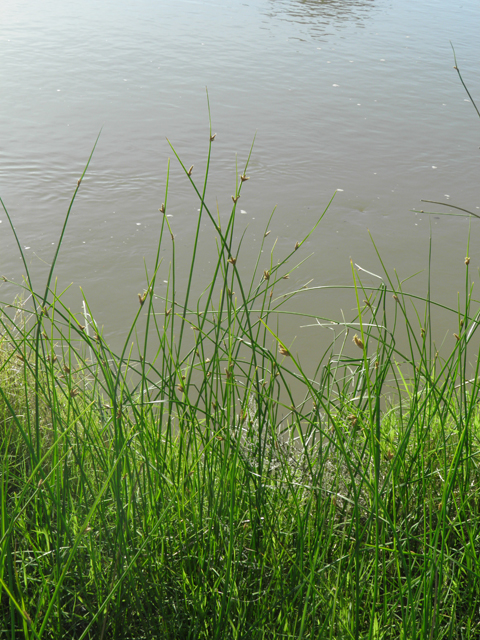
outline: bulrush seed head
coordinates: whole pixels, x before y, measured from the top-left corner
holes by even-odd
[[[194,166],[193,164],[189,169],[187,173],[188,173],[189,176],[191,176]]]
[[[244,182],[250,179],[250,177],[248,177],[244,174],[242,175],[241,176],[241,181]]]
[[[240,197],[240,195],[235,195],[237,196],[232,195],[231,197],[233,202],[236,203]]]
[[[364,349],[364,345],[362,341],[358,336],[356,333],[353,338],[353,342],[357,345],[356,346],[363,350]]]
[[[215,139],[217,134],[216,133],[210,136],[210,140],[212,143]]]
[[[233,265],[235,265],[237,260],[236,258],[230,257],[228,260],[229,263]]]
[[[163,202],[161,206],[159,209],[160,212],[164,214],[165,212],[165,205]]]
[[[279,351],[282,356],[292,357],[291,356],[291,355],[288,349],[287,349],[281,345],[279,345]]]
[[[470,257],[466,256],[468,257],[465,257],[465,265],[469,265],[470,261]]]
[[[300,246],[300,243],[297,241],[294,248],[295,252]]]
[[[264,279],[268,281],[270,277],[270,273],[269,270],[264,270]]]

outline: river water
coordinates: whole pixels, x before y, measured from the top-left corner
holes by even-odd
[[[480,3],[476,0],[169,0],[61,1],[3,0],[0,41],[1,118],[0,123],[0,195],[12,218],[39,290],[53,255],[70,199],[100,130],[100,138],[86,177],[77,197],[57,265],[60,288],[73,283],[65,299],[80,311],[80,285],[108,339],[119,342],[139,307],[137,295],[145,286],[145,260],[151,265],[156,247],[168,158],[172,157],[168,213],[179,253],[188,263],[197,220],[197,202],[168,145],[168,138],[201,185],[208,145],[207,86],[215,138],[208,198],[226,216],[235,188],[235,162],[242,168],[256,133],[249,174],[240,202],[239,231],[249,226],[241,254],[246,270],[253,260],[273,206],[278,206],[265,249],[265,269],[275,240],[275,262],[306,234],[336,191],[331,209],[297,257],[311,259],[285,285],[293,289],[312,279],[311,286],[352,284],[350,259],[373,273],[381,270],[368,231],[372,234],[388,268],[405,278],[427,267],[429,234],[433,237],[434,295],[454,304],[463,280],[469,218],[419,214],[421,209],[446,212],[445,208],[421,204],[420,199],[439,200],[477,211],[480,205],[478,188],[480,121],[453,68],[452,41],[465,82],[480,104]],[[341,291],[314,290],[305,298],[306,310],[339,318],[340,307],[350,316],[355,302]],[[0,273],[19,282],[24,271],[4,211],[0,213]],[[480,221],[471,222],[471,267],[479,267]],[[310,340],[313,334],[294,318],[288,328],[292,340]],[[207,272],[212,250],[207,237],[198,270]],[[424,292],[425,277],[420,274],[410,286]],[[12,286],[3,284],[0,296],[5,301],[12,293]]]

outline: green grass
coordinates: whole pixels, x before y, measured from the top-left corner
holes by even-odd
[[[307,373],[278,328],[299,291],[286,294],[283,280],[303,259],[301,238],[286,256],[259,257],[246,277],[241,250],[246,238],[235,231],[236,201],[222,226],[205,198],[213,144],[211,128],[205,176],[200,187],[175,153],[198,200],[200,210],[191,264],[186,269],[176,261],[175,239],[168,221],[168,182],[158,221],[158,252],[122,350],[115,354],[105,341],[88,304],[77,318],[64,304],[53,275],[62,237],[45,288],[35,291],[24,257],[25,279],[14,305],[1,307],[0,382],[1,476],[0,577],[0,639],[177,638],[472,639],[480,637],[480,520],[478,326],[480,307],[473,297],[469,263],[465,265],[464,297],[451,312],[455,329],[437,354],[431,323],[438,303],[408,292],[379,256],[379,280],[352,265],[351,301],[357,310],[349,320],[335,318],[335,337],[313,372]],[[195,287],[197,250],[203,233],[216,239],[217,252],[206,289],[198,296]],[[236,182],[234,201],[247,186],[249,157]],[[163,296],[156,289],[159,273],[169,281]],[[177,278],[188,277],[184,293],[177,290]],[[305,313],[304,323],[327,322]],[[62,238],[80,184],[80,180],[66,217]],[[166,246],[169,259],[159,259]]]

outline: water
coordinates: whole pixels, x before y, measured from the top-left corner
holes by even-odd
[[[73,2],[18,0],[2,3],[1,59],[0,194],[14,222],[39,289],[51,260],[71,196],[100,129],[102,133],[87,176],[78,195],[58,263],[59,288],[74,283],[65,298],[80,313],[80,285],[108,339],[119,342],[139,306],[137,295],[145,286],[144,256],[150,265],[155,252],[161,204],[164,199],[167,159],[173,156],[168,137],[200,183],[208,144],[208,115],[205,86],[209,92],[215,141],[208,200],[227,214],[235,187],[235,161],[242,167],[256,133],[249,180],[242,193],[239,228],[250,226],[241,259],[247,272],[274,206],[278,205],[264,254],[267,268],[270,248],[278,237],[275,256],[280,258],[307,232],[337,189],[330,212],[301,252],[312,257],[284,286],[294,288],[313,278],[312,286],[351,284],[350,259],[372,272],[381,270],[369,236],[369,229],[389,268],[406,277],[427,266],[429,234],[433,236],[434,293],[454,305],[463,277],[469,219],[430,216],[410,211],[426,207],[420,199],[442,200],[477,211],[480,123],[453,67],[452,40],[463,76],[480,103],[479,41],[480,5],[476,0],[358,0],[162,1]],[[188,262],[199,207],[176,162],[172,161],[169,209],[179,255]],[[23,271],[4,212],[0,214],[0,273],[19,282]],[[338,317],[340,306],[350,316],[355,301],[343,293],[315,291],[303,300],[310,312]],[[294,319],[285,328],[299,344],[315,335]],[[475,270],[480,226],[474,220],[470,252]],[[199,269],[207,272],[210,253],[208,231]],[[422,275],[410,285],[423,293]],[[5,300],[13,290],[4,284],[0,296]]]

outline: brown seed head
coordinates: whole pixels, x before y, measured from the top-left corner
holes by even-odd
[[[267,237],[271,232],[271,230],[269,230],[265,232],[264,237]]]
[[[362,341],[358,336],[356,333],[354,337],[353,336],[353,341],[356,345],[358,347],[363,350],[364,349],[364,345]]]
[[[469,265],[470,261],[470,257],[466,256],[468,257],[465,257],[465,265]]]
[[[215,139],[217,134],[216,133],[210,136],[210,140],[212,143]]]
[[[242,176],[241,174],[241,181],[244,182],[250,179],[251,178],[247,177],[244,173]]]
[[[264,270],[264,279],[268,281],[270,277],[270,273],[269,270]]]
[[[460,339],[460,336],[458,334],[454,333],[453,335],[454,335],[457,341],[461,340]]]
[[[240,197],[240,195],[235,195],[237,196],[232,195],[231,197],[233,202],[236,203]]]
[[[300,247],[300,243],[297,241],[295,245],[294,250],[295,251]]]
[[[288,349],[287,349],[281,345],[279,345],[279,351],[282,356],[292,357],[291,356],[291,355]]]
[[[193,164],[189,169],[187,173],[190,177],[191,176],[194,166]]]
[[[230,257],[228,260],[229,263],[233,265],[235,265],[237,260],[236,258]]]
[[[165,205],[163,202],[161,206],[159,209],[160,212],[164,214],[165,212]]]

